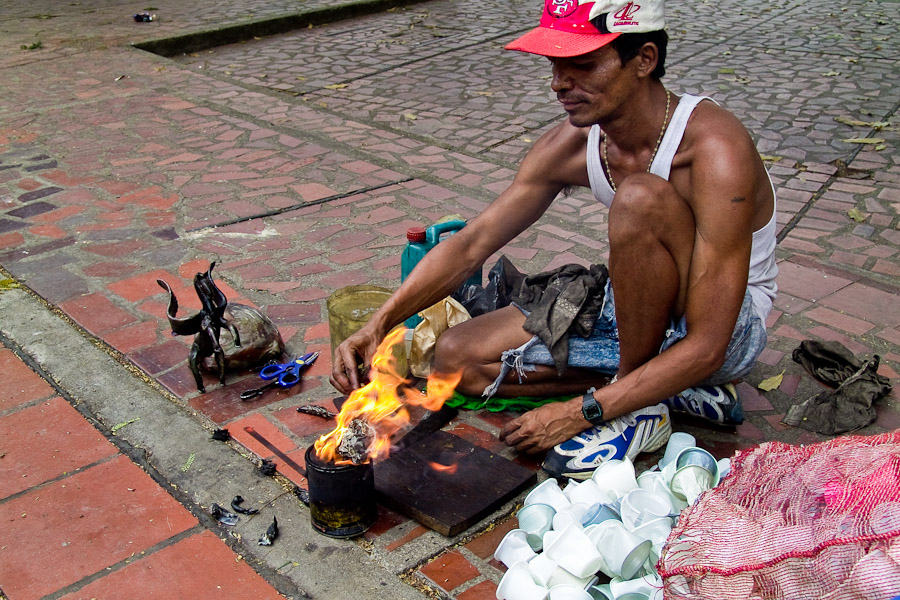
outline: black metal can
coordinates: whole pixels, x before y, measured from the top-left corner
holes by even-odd
[[[314,445],[307,449],[305,456],[309,493],[309,503],[312,525],[315,530],[327,536],[337,538],[351,538],[360,535],[373,525],[377,514],[375,498],[374,470],[371,462],[360,464],[335,464],[316,457]]]

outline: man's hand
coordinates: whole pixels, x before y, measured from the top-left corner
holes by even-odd
[[[361,379],[359,367],[363,365],[369,365],[381,339],[374,330],[365,326],[342,342],[335,351],[332,362],[332,372],[330,380],[333,386],[344,394],[348,394],[365,383]]]
[[[581,396],[565,402],[555,402],[541,406],[528,412],[505,425],[500,433],[500,440],[522,452],[529,453],[536,453],[544,451],[574,436],[591,426],[591,423],[584,419],[581,413]]]

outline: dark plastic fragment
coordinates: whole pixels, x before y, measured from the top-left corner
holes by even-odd
[[[248,515],[252,515],[258,513],[258,509],[247,508],[240,506],[244,501],[243,497],[239,495],[236,495],[231,502],[231,508],[236,512],[242,514]]]
[[[258,545],[265,546],[271,546],[275,539],[278,537],[279,533],[277,521],[277,517],[273,516],[273,522],[269,526],[264,534],[260,537],[258,541]]]

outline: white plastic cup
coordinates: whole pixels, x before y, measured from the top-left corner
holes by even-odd
[[[657,558],[661,555],[662,548],[665,544],[672,529],[673,525],[672,520],[667,517],[658,518],[644,523],[631,531],[641,539],[650,541],[652,545],[652,552]]]
[[[553,516],[552,525],[553,529],[561,531],[565,529],[569,524],[576,524],[579,528],[583,528],[582,519],[590,507],[586,504],[582,503],[577,503],[562,511],[558,512]]]
[[[592,600],[590,594],[582,587],[570,584],[562,584],[550,588],[549,600]]]
[[[499,544],[494,553],[494,558],[503,563],[508,569],[512,568],[515,564],[522,562],[526,563],[535,557],[536,554],[528,542],[526,531],[521,529],[513,529],[506,534]]]
[[[629,594],[635,594],[646,600],[653,596],[657,590],[662,588],[662,580],[657,576],[644,576],[644,577],[627,580],[617,581],[611,581],[610,585],[610,589],[614,597],[618,600],[622,598],[627,598]]]
[[[650,491],[658,495],[666,497],[673,507],[673,516],[675,516],[688,506],[687,502],[674,496],[662,471],[644,471],[637,479],[640,488]]]
[[[622,496],[629,491],[638,487],[633,463],[627,457],[621,460],[613,459],[602,463],[593,473],[591,479],[596,483],[600,490],[608,495],[611,501]]]
[[[561,567],[576,577],[581,578],[593,576],[600,568],[602,561],[600,552],[579,524],[571,524],[561,532],[559,537],[551,544],[545,547],[545,553]]]
[[[537,486],[528,493],[524,501],[525,506],[538,503],[549,504],[558,512],[569,507],[571,503],[560,488],[556,480],[551,477]]]
[[[599,542],[600,542],[601,534],[603,530],[600,526],[603,522],[595,524],[590,524],[584,528],[585,533],[591,541],[596,548]]]
[[[672,461],[661,471],[673,495],[677,498],[692,504],[702,492],[716,486],[720,479],[719,465],[715,457],[706,450],[696,447],[689,447],[681,450],[673,461]],[[706,470],[708,477],[699,471]]]
[[[597,503],[603,503],[608,502],[608,498],[607,494],[603,493],[597,485],[591,478],[580,482],[571,481],[563,491],[572,504],[580,503],[584,503],[590,506]]]
[[[552,506],[545,504],[531,504],[524,507],[518,511],[517,516],[519,527],[526,532],[526,537],[532,549],[537,552],[541,550],[543,546],[542,536],[552,528],[553,518],[556,513]]]
[[[717,459],[709,452],[701,448],[694,447],[683,449],[677,456],[675,460],[676,468],[676,472],[683,467],[690,465],[694,465],[699,466],[709,471],[713,476],[713,486],[717,485],[719,481],[719,469]]]
[[[711,489],[715,485],[714,474],[703,467],[696,465],[687,465],[678,469],[674,474],[670,483],[670,488],[672,492],[676,497],[684,500],[689,504],[693,504],[704,491]]]
[[[557,567],[553,572],[548,580],[547,587],[551,589],[557,586],[566,584],[579,586],[584,589],[587,589],[598,581],[597,576],[577,577],[561,567]]]
[[[534,581],[540,585],[546,587],[550,588],[550,579],[555,570],[559,568],[558,563],[542,552],[528,562],[528,568]]]
[[[668,498],[648,490],[639,488],[629,491],[622,499],[621,506],[621,520],[630,531],[646,522],[661,518],[667,518],[675,510]]]
[[[542,547],[546,549],[547,548],[554,543],[556,539],[558,539],[562,532],[554,530],[552,528],[544,533],[542,541]]]
[[[545,600],[549,590],[548,588],[537,584],[533,579],[526,563],[518,562],[508,569],[501,580],[496,592],[496,596],[497,600]]]
[[[726,457],[721,459],[717,461],[717,465],[719,470],[719,477],[720,481],[726,477],[730,473],[731,469],[731,459]]]
[[[608,577],[620,577],[627,580],[632,578],[640,569],[650,554],[652,546],[651,542],[640,538],[627,530],[620,521],[609,520],[592,527],[591,539],[596,540],[596,546],[601,555],[601,569]]]
[[[587,590],[593,600],[615,600],[610,588],[610,584],[602,584],[600,585],[593,585]]]
[[[689,447],[696,447],[696,438],[691,434],[684,432],[673,432],[668,440],[663,457],[659,462],[660,469],[662,469],[677,457],[680,451]]]
[[[581,524],[585,527],[600,523],[609,519],[619,519],[619,515],[608,506],[607,504],[597,503],[588,508],[582,518]]]

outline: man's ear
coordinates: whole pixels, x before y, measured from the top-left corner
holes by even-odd
[[[646,42],[640,49],[634,60],[636,61],[637,73],[639,77],[648,77],[655,69],[659,59],[659,51],[654,42]]]

